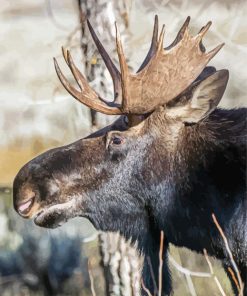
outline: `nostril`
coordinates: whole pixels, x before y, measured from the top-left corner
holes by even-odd
[[[32,197],[27,200],[23,202],[18,205],[17,206],[18,213],[23,216],[24,215],[28,214],[30,211],[32,207],[34,202],[34,197],[36,196],[34,196]]]
[[[34,187],[33,184],[28,183],[24,183],[17,186],[14,186],[13,195],[13,199],[14,207],[17,212],[17,213],[26,218],[27,218],[30,213],[31,210],[34,205],[36,198],[37,192]]]

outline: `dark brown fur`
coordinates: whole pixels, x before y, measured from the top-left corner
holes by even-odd
[[[209,254],[221,259],[226,268],[230,263],[223,242],[212,220],[211,214],[214,213],[228,238],[234,256],[244,281],[246,274],[246,199],[245,195],[246,143],[246,109],[228,110],[215,109],[212,100],[220,101],[215,92],[217,86],[222,97],[222,80],[226,72],[214,72],[217,78],[208,87],[207,74],[179,107],[180,100],[172,106],[161,107],[143,118],[139,124],[129,127],[123,115],[110,126],[70,145],[50,150],[32,160],[21,169],[14,182],[14,207],[24,217],[34,216],[36,224],[45,227],[55,227],[75,216],[86,216],[96,228],[105,231],[118,231],[127,238],[137,242],[138,248],[144,252],[145,258],[143,273],[145,284],[154,293],[154,288],[146,258],[150,257],[158,281],[158,255],[160,231],[164,230],[166,239],[165,244],[164,260],[166,261],[168,244],[170,242],[178,246],[184,246],[200,253],[205,247]],[[163,294],[167,295],[171,293],[168,265],[164,264],[163,277]],[[32,198],[32,205],[27,212],[20,212],[20,205]],[[198,99],[198,106],[194,109],[190,102]],[[199,89],[199,95],[194,96]]]

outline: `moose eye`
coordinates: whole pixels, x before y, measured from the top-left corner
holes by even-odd
[[[122,138],[118,136],[113,136],[111,139],[110,143],[114,145],[120,145],[124,142],[123,138]]]
[[[127,127],[129,123],[129,120],[127,116],[124,116],[124,122],[126,125]]]

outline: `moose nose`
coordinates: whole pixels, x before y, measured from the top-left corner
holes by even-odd
[[[20,215],[24,217],[27,216],[31,209],[33,204],[34,204],[34,196],[29,199],[23,202],[18,205],[17,206],[17,210]]]
[[[30,188],[25,187],[21,189],[18,195],[18,199],[15,202],[15,208],[16,210],[22,217],[27,218],[30,216],[35,203],[35,197],[36,195],[34,191]]]

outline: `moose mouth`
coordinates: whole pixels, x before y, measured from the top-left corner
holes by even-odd
[[[70,219],[75,217],[79,215],[79,209],[77,204],[75,200],[70,200],[70,201],[60,204],[55,204],[43,209],[36,214],[34,218],[34,223],[39,226],[41,227],[50,228],[56,228],[67,222]]]

